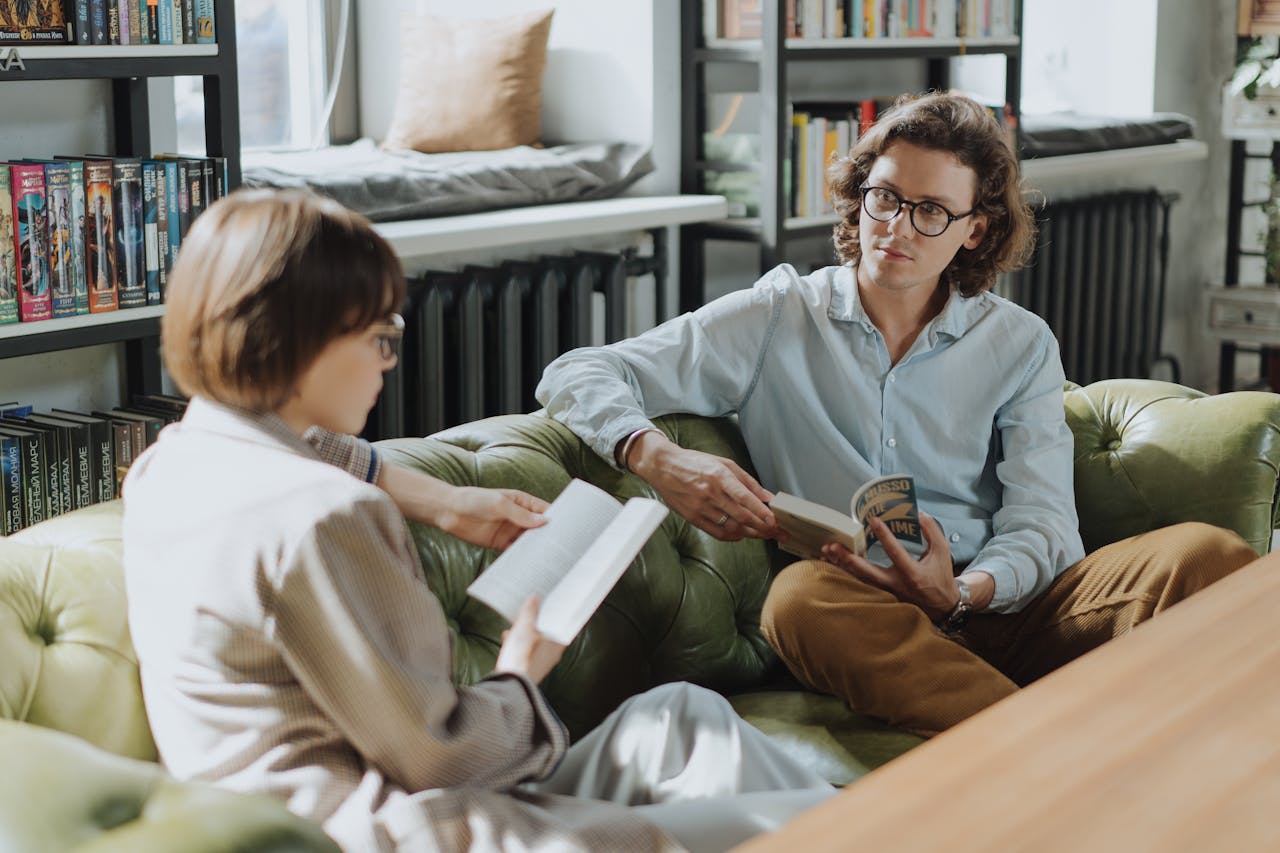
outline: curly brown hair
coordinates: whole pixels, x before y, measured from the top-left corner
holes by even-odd
[[[935,93],[902,96],[851,149],[848,156],[836,161],[827,172],[833,202],[842,219],[834,230],[835,245],[840,262],[856,264],[860,261],[859,225],[861,209],[861,189],[877,157],[894,141],[902,140],[921,147],[949,152],[978,176],[978,187],[974,210],[988,217],[987,231],[979,245],[971,250],[962,248],[943,273],[943,278],[964,296],[972,296],[993,287],[997,274],[1018,269],[1028,258],[1035,244],[1036,228],[1031,208],[1024,198],[1016,156],[1009,143],[1006,131],[989,109],[962,95]]]

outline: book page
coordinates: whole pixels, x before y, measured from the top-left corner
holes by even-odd
[[[868,481],[856,491],[851,501],[851,515],[863,526],[871,515],[875,515],[882,520],[897,539],[922,544],[924,540],[920,526],[913,478],[908,475],[889,475]]]
[[[544,513],[547,523],[540,527],[526,530],[468,587],[468,593],[513,622],[526,598],[536,594],[544,601],[556,584],[591,546],[600,531],[604,530],[623,509],[616,500],[603,490],[581,480],[573,479]]]
[[[866,548],[865,533],[854,519],[826,506],[783,492],[777,492],[769,505],[779,525],[787,533],[787,538],[778,542],[782,550],[805,559],[822,559],[821,549],[824,545],[838,541],[855,554],[864,555]]]
[[[668,508],[657,500],[633,497],[543,601],[537,624],[539,631],[556,642],[567,645],[580,631],[668,513]]]

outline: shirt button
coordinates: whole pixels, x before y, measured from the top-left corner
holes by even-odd
[[[952,533],[950,536],[950,540],[953,544],[960,540],[960,534],[956,533]]]
[[[888,378],[891,383],[896,382],[896,376],[893,372],[888,375]]]
[[[888,447],[892,448],[896,447],[896,439],[891,437],[887,441],[886,443]]]

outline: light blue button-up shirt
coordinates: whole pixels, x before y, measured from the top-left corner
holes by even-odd
[[[1064,379],[1057,342],[1043,320],[993,293],[963,299],[956,291],[896,365],[892,364],[883,337],[863,311],[852,267],[829,267],[803,277],[787,264],[766,274],[752,289],[734,292],[637,337],[604,347],[567,352],[548,367],[535,394],[540,402],[611,464],[616,443],[657,416],[678,411],[717,417],[734,413],[763,486],[772,491],[784,490],[846,512],[854,489],[873,476],[903,472],[914,476],[921,508],[940,521],[954,560],[995,578],[994,611],[1011,612],[1021,608],[1083,554],[1073,493],[1073,438],[1065,422],[1062,391]]]

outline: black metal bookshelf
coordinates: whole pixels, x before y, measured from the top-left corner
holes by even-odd
[[[147,81],[152,78],[195,76],[202,77],[205,100],[205,155],[226,157],[229,189],[240,185],[241,171],[234,0],[218,0],[215,6],[216,44],[103,46],[57,45],[6,45],[20,58],[22,67],[10,57],[7,70],[0,70],[0,85],[42,80],[111,80],[114,155],[148,157],[152,152]],[[159,333],[162,305],[0,327],[0,359],[110,343],[126,343],[126,380],[128,393],[152,393],[160,391]]]
[[[704,302],[705,240],[732,240],[756,243],[759,248],[759,271],[767,271],[786,257],[787,243],[831,233],[836,216],[789,217],[782,166],[791,128],[787,125],[788,67],[793,62],[852,60],[871,62],[895,59],[916,59],[926,61],[926,89],[947,89],[950,85],[950,59],[974,54],[1005,56],[1005,99],[1017,118],[1020,98],[1022,2],[1015,2],[1013,36],[984,38],[806,39],[786,38],[785,0],[762,0],[762,39],[742,42],[708,41],[703,34],[701,2],[681,2],[681,192],[704,193],[703,174],[709,170],[724,171],[726,165],[702,158],[702,134],[707,125],[707,67],[718,62],[755,66],[761,100],[759,216],[688,225],[681,228],[680,260],[680,311],[694,310]]]

